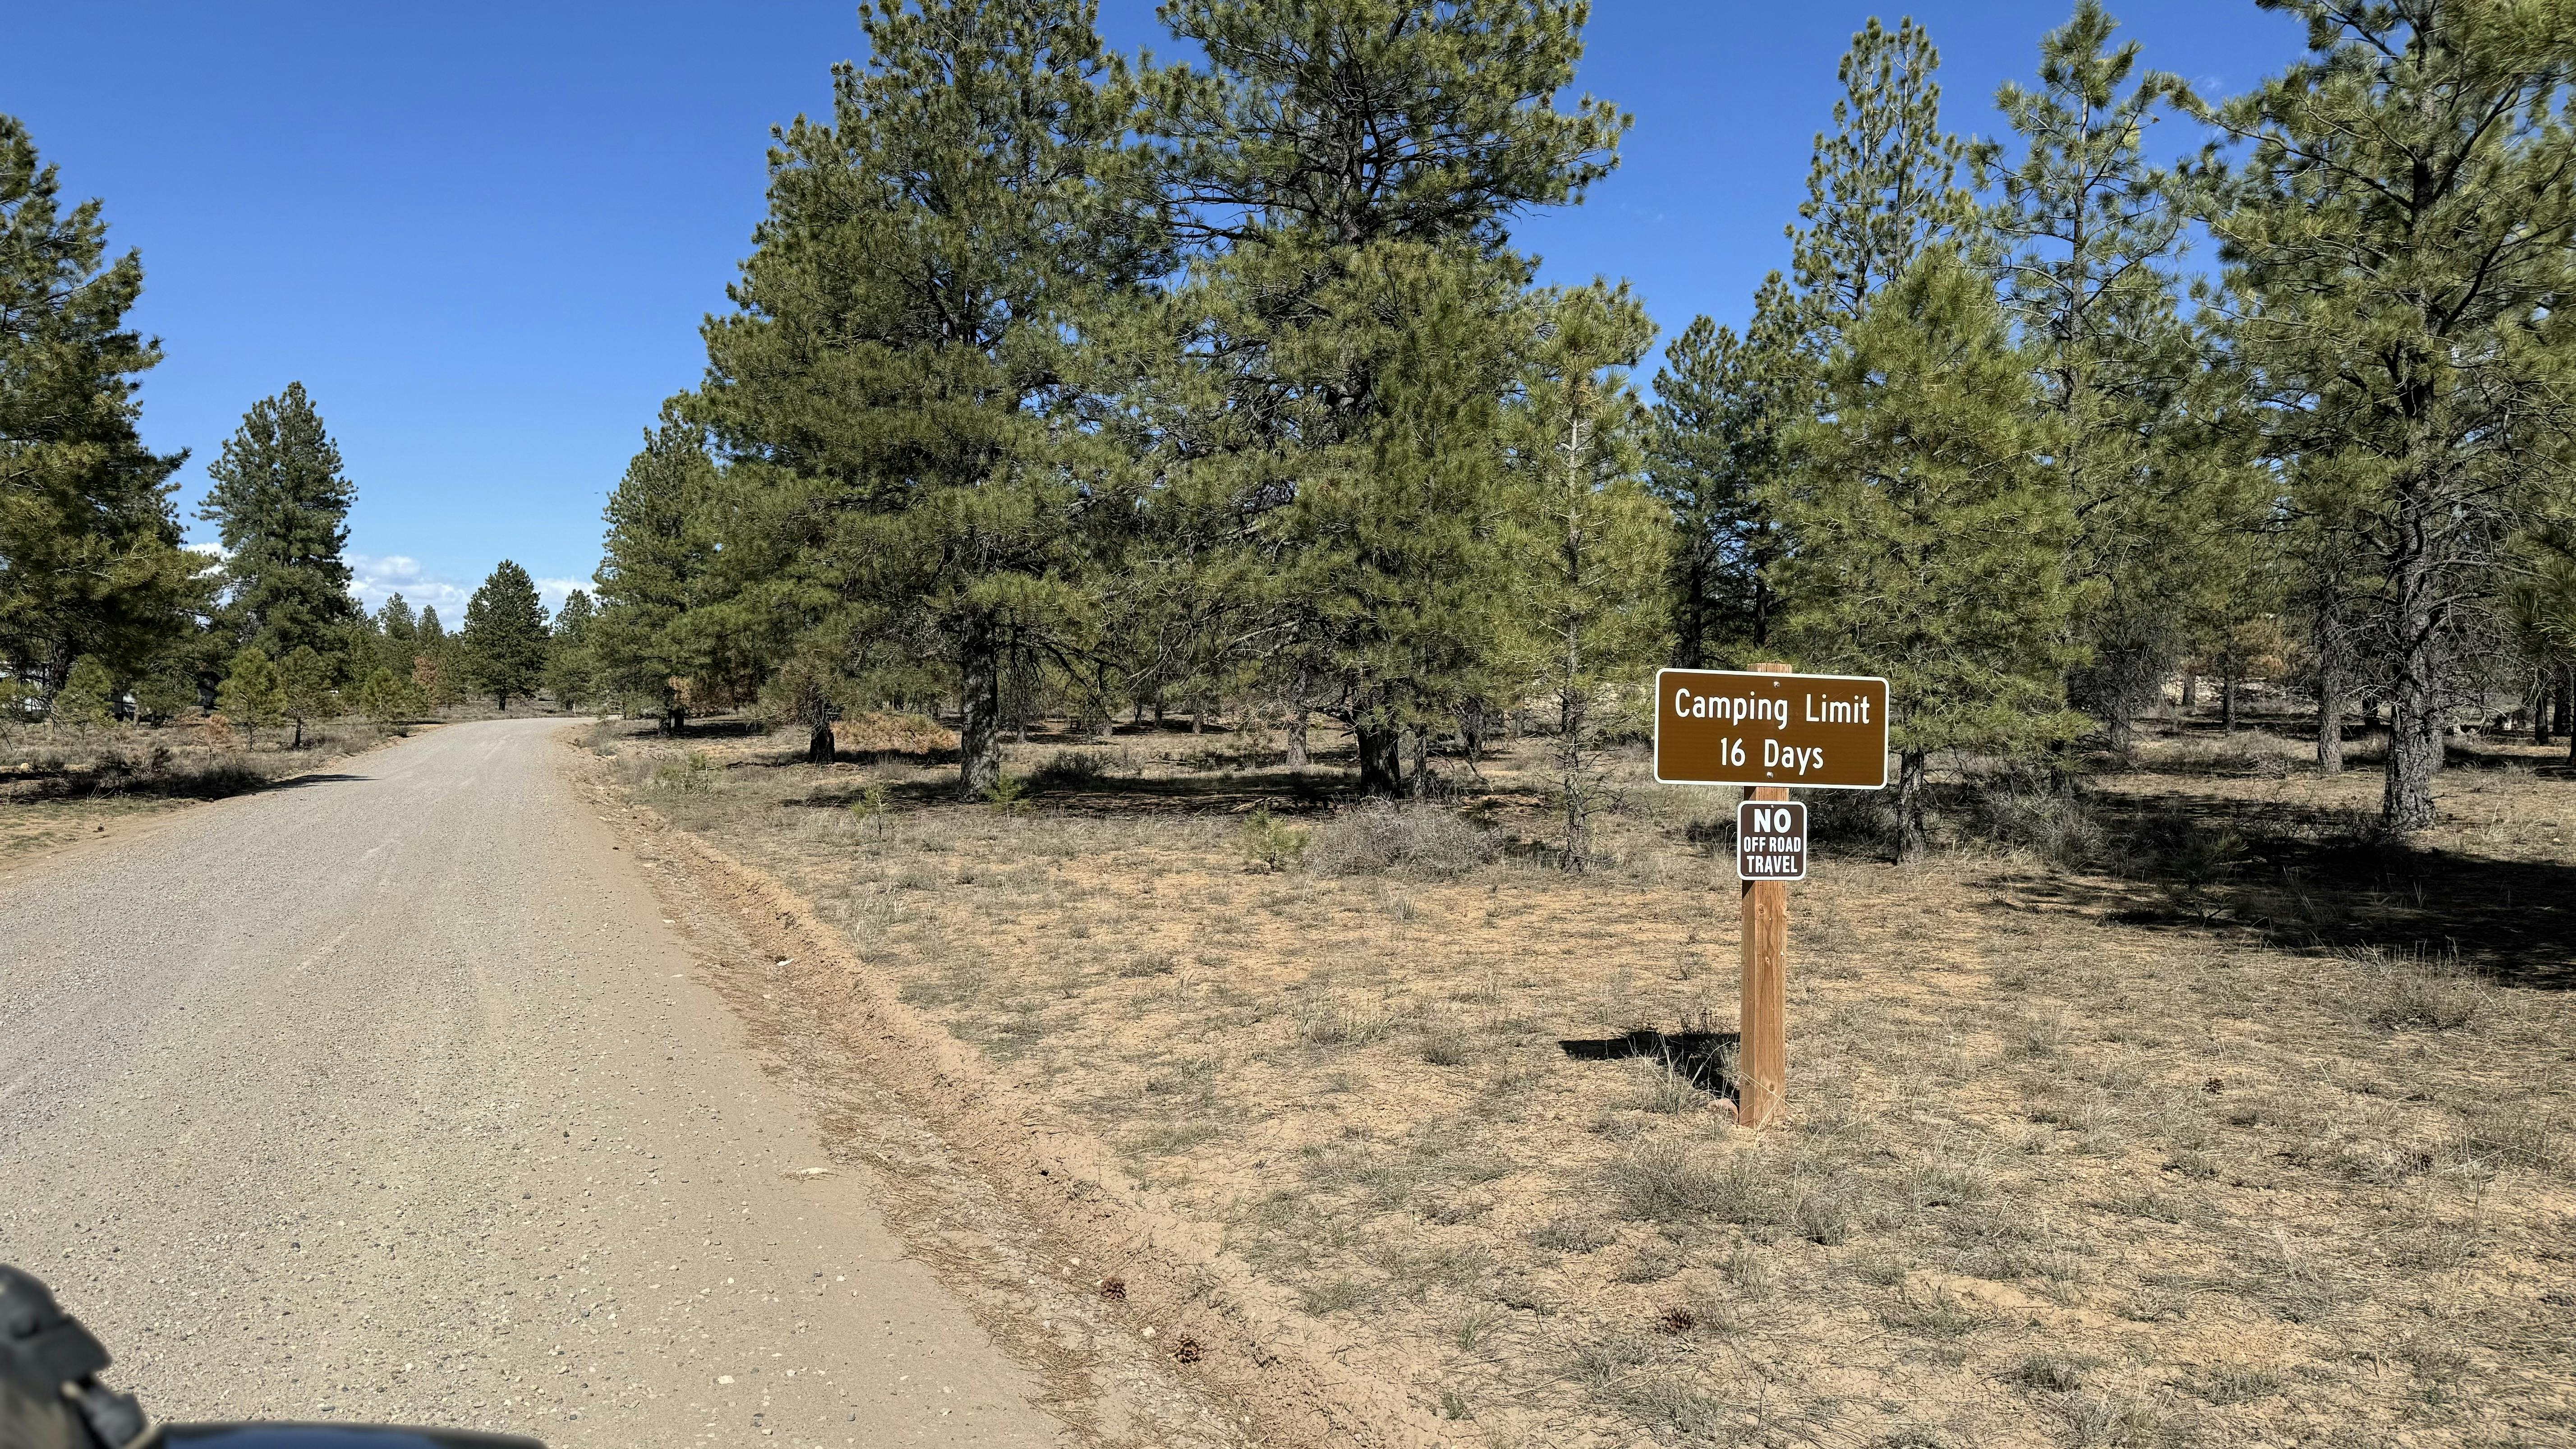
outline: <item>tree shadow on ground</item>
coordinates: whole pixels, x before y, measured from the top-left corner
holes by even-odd
[[[1355,794],[1353,783],[1339,772],[1277,770],[1166,777],[1097,776],[1057,780],[1043,770],[1021,778],[1027,790],[1015,803],[1021,809],[1108,817],[1157,816],[1231,816],[1266,808],[1277,814],[1318,813]],[[860,802],[871,784],[884,784],[888,803],[920,806],[963,803],[955,779],[873,782],[857,777],[828,776],[806,795],[781,802],[791,807],[844,808]],[[954,767],[954,750],[933,752],[875,752],[883,757],[862,762],[845,755],[844,764],[879,764],[898,759],[919,768]],[[803,764],[799,758],[775,763]]]
[[[2502,984],[2560,990],[2576,988],[2576,867],[2548,862],[2500,860],[2378,839],[2366,811],[2178,794],[2099,798],[2096,804],[2108,843],[2100,873],[2021,871],[1999,874],[1986,882],[2010,908],[2099,914],[2125,925],[2215,937],[2255,934],[2278,947],[2334,951],[2373,948],[2447,955]]]

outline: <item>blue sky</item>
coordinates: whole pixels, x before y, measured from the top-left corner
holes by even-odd
[[[726,5],[91,3],[13,16],[12,47],[47,64],[12,66],[0,107],[26,121],[72,197],[103,197],[114,246],[142,249],[148,290],[135,320],[169,351],[144,388],[146,439],[194,454],[180,481],[190,517],[210,462],[249,404],[300,378],[316,398],[359,487],[350,543],[370,602],[397,588],[450,614],[498,558],[512,557],[561,594],[597,565],[600,506],[662,398],[697,381],[704,360],[695,327],[723,296],[760,211],[767,126],[828,105],[830,63],[861,53],[853,6],[840,0],[731,0]],[[1905,12],[1841,0],[1754,5],[1687,0],[1597,0],[1580,86],[1635,113],[1621,168],[1580,207],[1527,220],[1517,233],[1554,279],[1628,278],[1669,336],[1699,313],[1739,322],[1764,271],[1786,263],[1782,229],[1802,195],[1812,135],[1829,121],[1837,59],[1865,18]],[[2239,91],[2296,56],[2299,27],[2240,0],[2113,6],[2156,65],[2215,95]],[[1949,126],[1993,135],[1995,84],[2034,72],[2037,38],[2068,13],[2059,1],[1958,0],[1914,9],[1941,47]],[[1102,0],[1102,28],[1113,46],[1173,51],[1147,0]],[[2169,121],[2168,150],[2198,143],[2182,121]]]

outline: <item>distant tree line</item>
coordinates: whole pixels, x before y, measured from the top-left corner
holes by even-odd
[[[56,169],[42,164],[23,124],[0,114],[0,711],[92,727],[126,714],[150,723],[209,707],[250,733],[286,727],[299,745],[309,724],[354,711],[390,722],[482,692],[502,707],[545,686],[572,705],[590,702],[587,672],[553,667],[589,618],[589,600],[576,592],[560,618],[568,637],[559,641],[526,571],[505,560],[468,603],[460,635],[396,595],[369,616],[352,595],[345,520],[357,490],[302,383],[253,405],[208,471],[212,485],[197,516],[214,526],[219,552],[185,548],[170,481],[187,455],[151,453],[138,438],[137,380],[161,359],[160,345],[124,325],[143,283],[138,254],[109,259],[99,202],[63,206]]]
[[[1935,48],[1912,22],[1856,35],[1787,248],[1742,333],[1696,318],[1667,347],[1648,402],[1632,382],[1655,331],[1624,286],[1538,287],[1512,222],[1575,200],[1611,169],[1628,119],[1591,97],[1568,103],[1588,7],[1574,0],[1181,0],[1162,13],[1199,61],[1156,69],[1103,51],[1086,0],[867,6],[868,63],[836,69],[832,114],[780,128],[769,156],[769,209],[723,315],[707,320],[704,383],[668,402],[612,497],[589,650],[600,686],[668,717],[755,700],[806,722],[819,760],[842,701],[953,707],[964,791],[993,786],[1004,734],[1034,716],[1231,712],[1276,731],[1300,764],[1311,719],[1347,725],[1368,790],[1421,791],[1432,749],[1473,751],[1507,717],[1558,731],[1570,861],[1580,861],[1590,743],[1634,723],[1653,666],[1790,662],[1893,680],[1900,820],[1918,845],[1927,762],[1947,750],[2049,763],[2088,734],[2119,748],[2171,681],[2215,677],[2230,723],[2247,675],[2294,680],[2319,704],[2319,765],[2339,770],[2344,724],[2363,706],[2388,716],[2384,824],[2422,828],[2448,728],[2499,690],[2520,695],[2541,738],[2576,725],[2576,557],[2570,489],[2576,155],[2567,106],[2576,37],[2552,0],[2401,0],[2370,7],[2264,0],[2310,27],[2307,58],[2241,97],[2212,101],[2140,61],[2095,0],[2041,42],[2038,84],[2002,87],[2008,139],[1972,145],[1942,128]],[[2165,116],[2209,127],[2220,140],[2173,166],[2151,162],[2144,137]],[[2195,281],[2182,264],[2195,225],[2216,240],[2216,270]]]

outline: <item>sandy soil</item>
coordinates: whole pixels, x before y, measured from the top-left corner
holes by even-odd
[[[1547,863],[1543,781],[1493,760],[1451,807],[1489,832],[1498,858],[1461,871],[1342,874],[1256,865],[1254,810],[1319,840],[1346,806],[1335,775],[1290,776],[1223,734],[1038,744],[1016,753],[1024,800],[960,805],[918,738],[825,771],[723,727],[675,745],[609,728],[595,746],[630,798],[793,891],[791,909],[836,931],[874,990],[938,1032],[1029,1123],[1100,1149],[1157,1218],[1196,1226],[1222,1245],[1169,1300],[1225,1299],[1212,1321],[1228,1352],[1323,1355],[1394,1388],[1428,1430],[1467,1443],[2576,1443],[2576,1190],[2571,1190],[2571,982],[2576,980],[2576,780],[2537,750],[2479,749],[2443,777],[2444,828],[2405,850],[2363,836],[2375,775],[2320,779],[2262,735],[2151,741],[2137,770],[2098,775],[2085,811],[1954,789],[1951,850],[1903,870],[1849,844],[1792,895],[1792,1114],[1776,1131],[1735,1131],[1705,1049],[1733,1028],[1734,886],[1708,839],[1733,797],[1629,783],[1601,865],[1577,880]],[[847,1024],[814,1036],[813,1053],[846,1052]]]

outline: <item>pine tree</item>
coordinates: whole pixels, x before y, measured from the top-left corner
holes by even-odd
[[[585,590],[573,589],[555,616],[545,675],[547,686],[567,709],[581,709],[596,699],[595,664],[590,635],[595,616],[593,601]]]
[[[62,209],[56,168],[41,165],[29,133],[17,119],[0,114],[0,672],[47,692],[61,683],[75,658],[88,654],[117,669],[139,670],[184,633],[201,592],[195,577],[200,558],[183,550],[169,483],[185,454],[155,455],[136,433],[138,375],[160,362],[160,347],[123,325],[142,288],[142,265],[133,251],[109,263],[99,202]]]
[[[439,709],[453,703],[461,696],[463,670],[459,668],[457,642],[446,633],[434,607],[423,606],[416,625],[413,656],[409,669],[409,677],[422,694],[428,708]]]
[[[418,622],[413,610],[402,594],[397,592],[390,595],[378,611],[376,618],[378,627],[387,639],[407,648],[415,641],[418,630]]]
[[[706,451],[702,430],[666,412],[660,426],[645,435],[645,447],[632,459],[604,509],[607,529],[602,562],[594,575],[597,609],[593,645],[603,685],[626,699],[652,699],[667,733],[685,726],[691,680],[705,680],[715,663],[706,650],[710,632],[692,626],[691,614],[717,593],[718,529],[726,512],[724,482]]]
[[[389,729],[427,708],[427,699],[417,684],[389,668],[379,667],[359,685],[355,700],[359,712]]]
[[[534,582],[523,568],[505,558],[469,599],[461,640],[467,672],[478,688],[494,697],[495,707],[505,713],[512,695],[533,696],[541,684],[549,650],[548,622]]]
[[[1774,579],[1784,602],[1783,639],[1807,669],[1884,675],[1891,686],[1891,745],[1901,761],[1897,798],[1900,859],[1925,849],[1925,772],[1930,752],[1951,749],[2024,755],[2072,734],[2082,723],[2062,708],[2069,590],[2062,569],[2073,520],[2065,492],[2042,470],[2029,361],[2012,346],[2002,310],[1987,279],[1946,246],[1926,252],[1852,322],[1823,366],[1821,416],[1792,430],[1793,471],[1767,499],[1788,541]]]
[[[1776,529],[1760,500],[1782,469],[1781,439],[1786,428],[1813,413],[1812,365],[1801,349],[1800,305],[1776,271],[1758,291],[1753,319],[1744,338],[1702,316],[1666,349],[1664,368],[1657,374],[1647,467],[1653,490],[1668,505],[1678,536],[1673,584],[1675,664],[1688,669],[1748,663],[1769,645],[1775,606],[1764,573],[1776,555]]]
[[[1570,873],[1584,872],[1592,860],[1592,819],[1607,792],[1596,758],[1605,713],[1661,660],[1669,637],[1658,595],[1669,565],[1672,537],[1663,512],[1642,484],[1645,411],[1625,379],[1652,339],[1653,328],[1627,290],[1596,285],[1534,296],[1529,309],[1538,322],[1521,398],[1508,423],[1516,445],[1509,535],[1517,632],[1526,671],[1518,682],[1552,700],[1556,709],[1554,759],[1566,838],[1560,864]]]
[[[2339,498],[2311,513],[2348,520],[2354,551],[2374,560],[2361,628],[2396,715],[2385,771],[2381,825],[2395,834],[2425,829],[2435,817],[2430,783],[2443,758],[2449,711],[2469,687],[2466,656],[2498,603],[2503,552],[2519,526],[2567,488],[2572,385],[2563,311],[2576,283],[2576,136],[2568,111],[2576,29],[2564,0],[2399,0],[2358,8],[2305,0],[2266,0],[2308,23],[2310,56],[2298,66],[2205,116],[2252,145],[2249,158],[2208,219],[2246,304],[2229,331],[2262,380],[2277,458],[2335,460],[2306,476],[2333,484]]]
[[[276,726],[285,719],[288,702],[286,684],[277,666],[259,648],[251,647],[238,652],[218,691],[217,710],[228,720],[243,727],[247,740],[255,746],[258,728]]]
[[[1239,635],[1262,639],[1277,687],[1301,714],[1312,699],[1353,727],[1365,790],[1403,789],[1400,734],[1434,729],[1489,687],[1504,635],[1485,582],[1500,555],[1491,527],[1505,471],[1488,424],[1511,377],[1515,299],[1530,271],[1506,246],[1508,219],[1529,208],[1568,204],[1610,169],[1626,118],[1588,96],[1565,111],[1554,100],[1571,83],[1587,7],[1571,0],[1505,0],[1464,6],[1409,0],[1182,0],[1162,12],[1177,36],[1203,53],[1206,64],[1155,73],[1153,125],[1165,148],[1191,263],[1170,353],[1184,360],[1138,389],[1155,435],[1156,505],[1183,504],[1178,537],[1232,536],[1260,573],[1209,565],[1205,549],[1182,553],[1201,577],[1226,580]]]
[[[2152,700],[2198,621],[2243,599],[2243,550],[2269,498],[2250,457],[2244,373],[2181,318],[2175,269],[2186,222],[2171,178],[2145,163],[2142,139],[2163,105],[2191,99],[2178,78],[2153,71],[2130,83],[2140,47],[2110,44],[2117,24],[2096,0],[2080,0],[2070,21],[2042,39],[2039,90],[2005,83],[1996,104],[2026,145],[2017,165],[1996,172],[2001,196],[1985,215],[2010,310],[2039,369],[2042,405],[2052,417],[2052,476],[2069,491],[2076,524],[2066,574],[2078,590],[2070,618],[2084,662],[2073,678],[2080,700],[2103,717],[2116,747],[2128,746],[2132,717]],[[1999,148],[1987,148],[1980,169],[1996,169]]]
[[[1155,204],[1130,141],[1139,96],[1123,64],[1102,52],[1084,0],[1035,0],[1009,6],[927,0],[917,12],[895,3],[862,6],[870,60],[836,70],[832,123],[799,121],[777,133],[767,215],[733,295],[741,310],[707,326],[710,378],[689,413],[707,424],[727,463],[729,585],[715,609],[756,677],[796,654],[860,663],[871,652],[946,666],[961,700],[960,790],[971,799],[999,780],[1003,677],[1019,660],[1072,647],[1088,485],[1102,461],[1087,440],[1076,351],[1095,314],[1161,269]]]
[[[343,651],[342,631],[360,615],[349,589],[352,574],[343,556],[348,536],[346,516],[355,499],[355,486],[343,476],[341,456],[299,381],[280,394],[254,404],[207,474],[213,481],[199,516],[216,523],[227,555],[222,623],[236,640],[278,658],[304,646],[332,655]]]
[[[135,679],[132,688],[138,719],[157,727],[198,703],[200,695],[196,680],[166,660]]]
[[[1955,183],[1966,143],[1940,129],[1937,52],[1925,31],[1906,18],[1892,34],[1874,17],[1856,34],[1837,72],[1847,94],[1833,106],[1834,131],[1817,134],[1805,201],[1798,207],[1803,226],[1791,226],[1794,278],[1804,298],[1819,353],[1842,324],[1861,313],[1876,290],[1893,282],[1926,246],[1972,223],[1973,199]]]
[[[335,718],[341,713],[341,703],[334,687],[334,665],[309,645],[299,647],[278,666],[283,692],[283,712],[293,723],[295,732],[288,748],[301,749],[307,724]]]
[[[53,723],[86,731],[108,725],[114,721],[115,693],[114,680],[102,663],[94,657],[84,655],[74,662],[52,702],[49,717]]]

